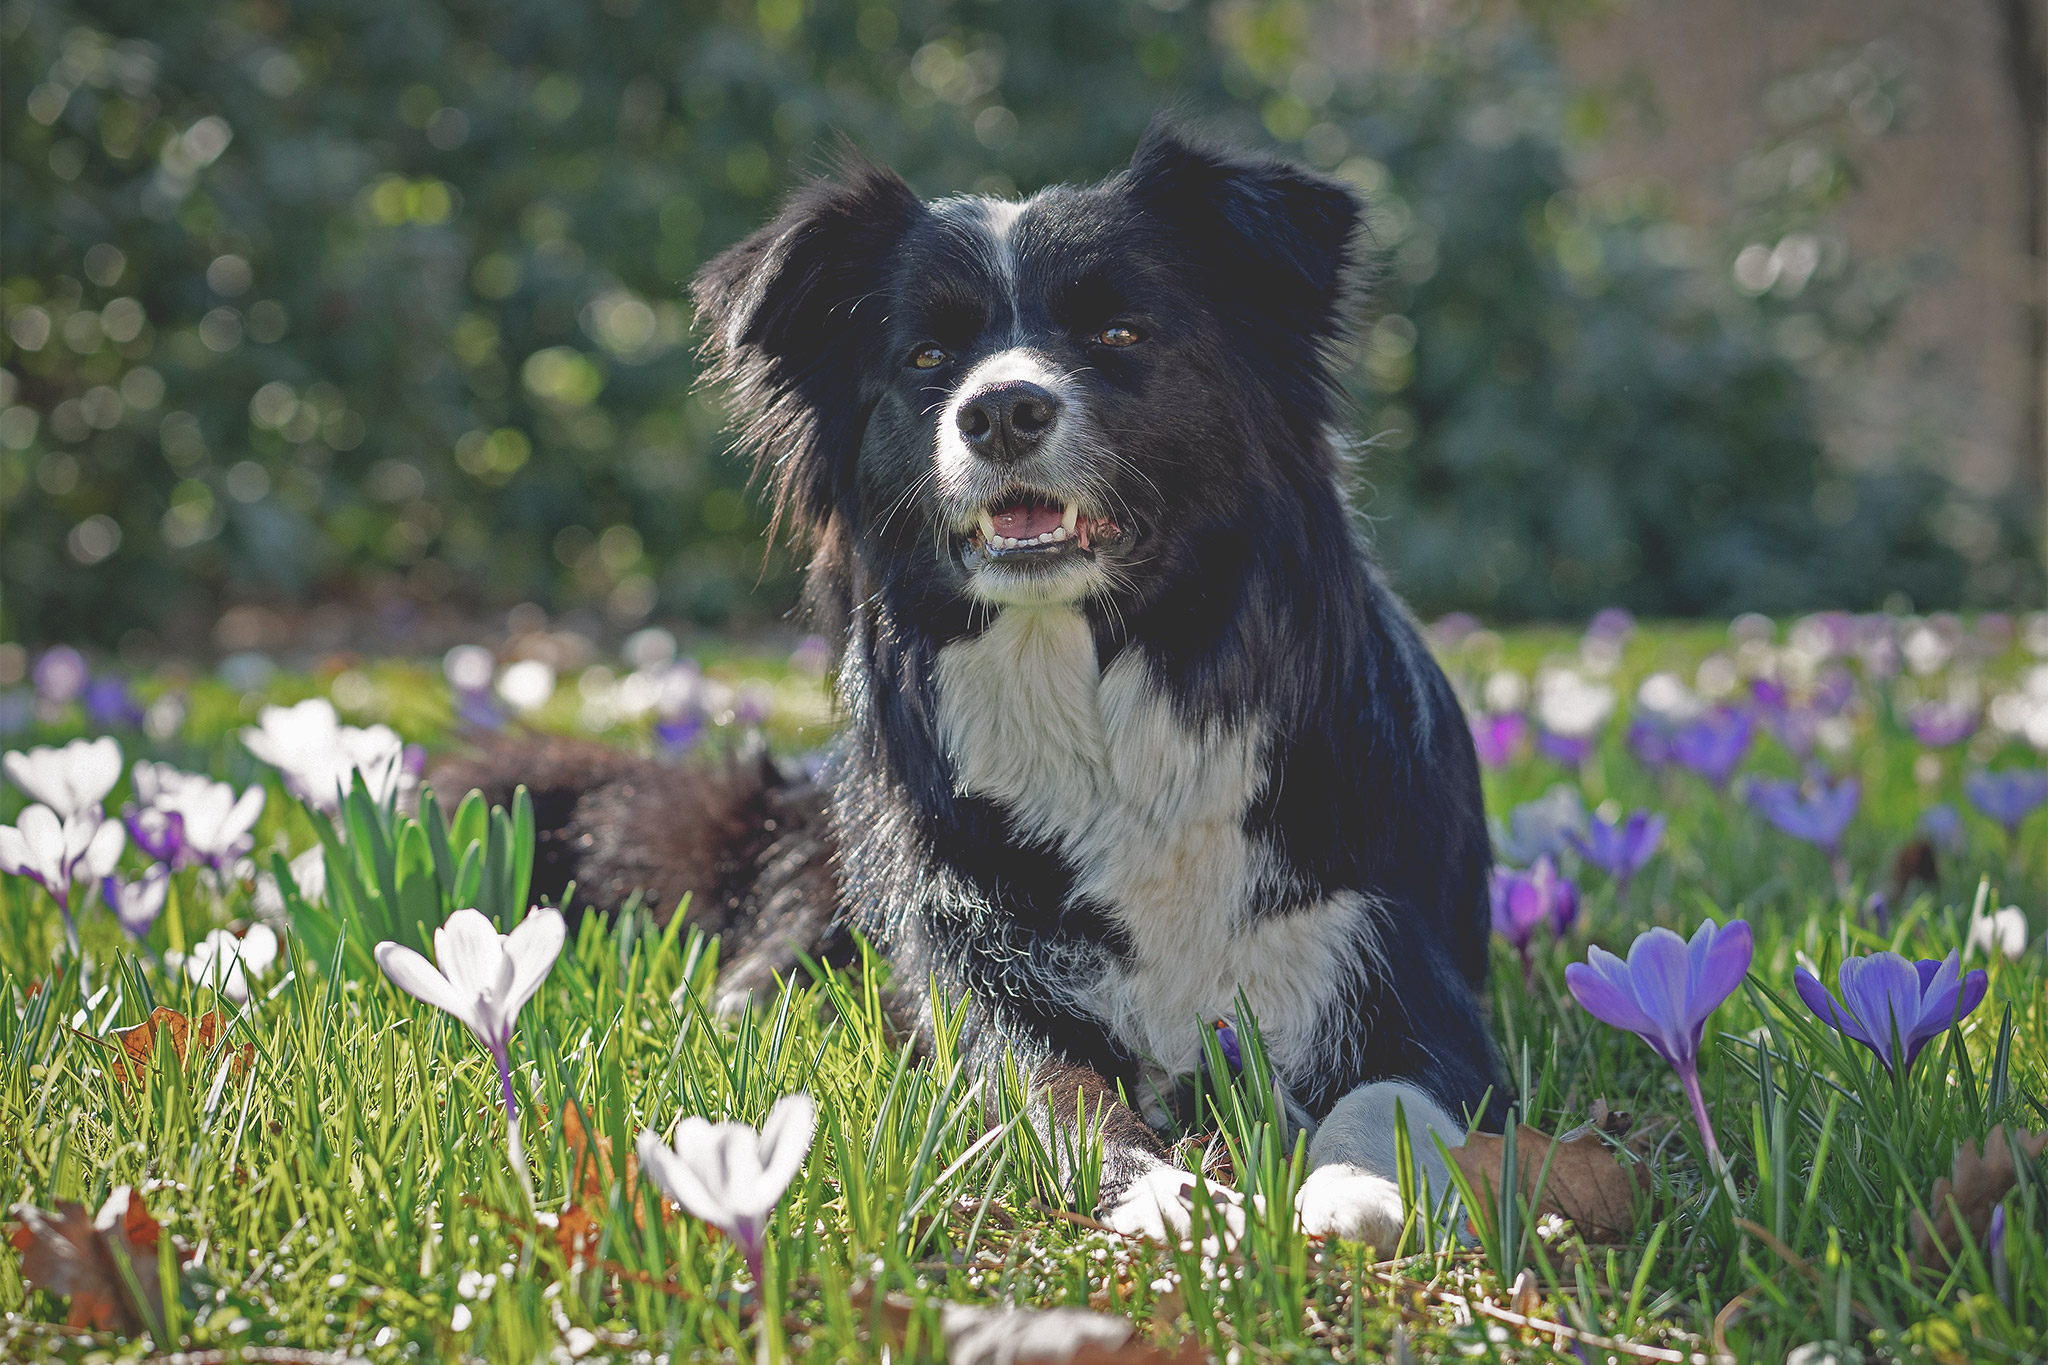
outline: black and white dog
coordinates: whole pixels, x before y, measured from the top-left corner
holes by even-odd
[[[1022,202],[974,197],[921,202],[896,175],[852,156],[835,176],[800,188],[775,220],[707,265],[693,287],[709,351],[783,523],[811,546],[807,609],[844,646],[837,681],[847,723],[826,780],[841,918],[878,941],[913,988],[932,978],[966,1005],[970,1043],[991,1063],[1007,1049],[1027,1066],[1055,1121],[1102,1123],[1104,1217],[1131,1232],[1181,1229],[1188,1174],[1169,1165],[1154,1132],[1202,1055],[1204,1031],[1248,1005],[1295,1109],[1313,1128],[1303,1221],[1388,1244],[1402,1214],[1393,1178],[1397,1100],[1437,1191],[1448,1186],[1428,1130],[1453,1143],[1506,1098],[1477,998],[1487,970],[1489,849],[1473,748],[1454,693],[1372,561],[1346,500],[1332,351],[1343,330],[1361,207],[1347,188],[1301,169],[1153,131],[1124,171],[1091,188],[1052,187]]]

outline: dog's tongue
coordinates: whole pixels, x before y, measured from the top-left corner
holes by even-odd
[[[1055,530],[1062,525],[1062,509],[1040,504],[1020,502],[990,509],[990,516],[998,535],[1021,540],[1032,539]]]

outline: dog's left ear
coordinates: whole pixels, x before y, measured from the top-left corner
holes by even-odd
[[[711,381],[725,385],[733,398],[735,424],[771,497],[774,527],[788,523],[801,538],[814,539],[830,518],[842,481],[848,481],[866,407],[859,395],[863,339],[880,321],[876,296],[889,255],[925,208],[898,175],[867,160],[849,146],[842,148],[836,172],[796,189],[776,219],[707,263],[692,283]]]
[[[1208,147],[1165,125],[1155,124],[1138,147],[1126,175],[1127,191],[1174,235],[1212,286],[1222,284],[1242,309],[1291,329],[1325,337],[1336,332],[1362,206],[1349,189],[1338,182],[1280,160]]]

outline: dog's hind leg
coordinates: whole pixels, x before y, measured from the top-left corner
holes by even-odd
[[[1453,1183],[1436,1139],[1449,1148],[1463,1145],[1466,1129],[1421,1088],[1405,1081],[1379,1081],[1360,1086],[1342,1097],[1315,1131],[1308,1150],[1309,1173],[1296,1196],[1296,1216],[1307,1233],[1356,1239],[1389,1253],[1397,1242],[1406,1216],[1399,1185],[1397,1131],[1406,1126],[1416,1182],[1426,1184],[1431,1200],[1440,1199]]]

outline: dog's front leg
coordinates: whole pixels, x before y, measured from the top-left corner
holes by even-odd
[[[1096,1215],[1115,1231],[1165,1241],[1184,1240],[1192,1231],[1194,1174],[1170,1162],[1164,1144],[1138,1114],[1122,1100],[1114,1086],[1096,1071],[1075,1063],[1051,1061],[1033,1070],[1033,1088],[1037,1102],[1043,1105],[1042,1125],[1054,1153],[1079,1152],[1085,1145],[1078,1140],[1084,1133],[1099,1140],[1102,1152]],[[1232,1242],[1243,1232],[1243,1205],[1233,1189],[1210,1185],[1216,1216],[1223,1226],[1205,1230]],[[1070,1181],[1072,1172],[1061,1170],[1062,1178]]]
[[[1351,1238],[1390,1252],[1396,1244],[1406,1217],[1398,1181],[1397,1129],[1406,1126],[1417,1182],[1426,1181],[1431,1200],[1440,1199],[1453,1183],[1434,1137],[1449,1147],[1461,1146],[1466,1130],[1421,1089],[1405,1081],[1381,1081],[1363,1085],[1345,1095],[1318,1127],[1308,1149],[1309,1172],[1296,1196],[1296,1212],[1303,1229],[1312,1234]]]

